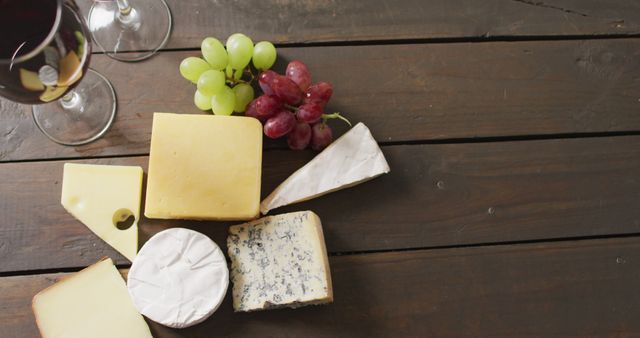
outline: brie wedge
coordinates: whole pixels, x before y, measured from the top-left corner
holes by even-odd
[[[312,160],[294,173],[281,184],[268,196],[261,203],[260,210],[264,214],[275,208],[311,199],[331,192],[350,187],[374,178],[391,170],[380,148],[367,127],[363,123],[359,123],[349,131],[336,140]]]

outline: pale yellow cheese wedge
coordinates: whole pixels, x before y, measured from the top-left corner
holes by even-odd
[[[140,208],[143,172],[142,168],[134,166],[115,166],[66,163],[64,167],[61,202],[65,209],[102,239],[132,262],[136,255],[138,247],[138,223],[140,216]],[[121,230],[116,227],[117,223],[126,220],[130,215],[136,219],[128,229]]]
[[[106,258],[58,282],[34,296],[32,303],[37,325],[43,338],[152,338],[149,328],[141,314],[136,310],[129,296],[124,280],[114,265],[111,259]]]
[[[259,213],[262,149],[262,126],[257,119],[249,117],[155,113],[153,122],[145,210],[145,215],[150,218],[173,219],[230,220],[248,220],[257,217]]]

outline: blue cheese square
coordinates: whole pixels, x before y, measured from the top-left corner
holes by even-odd
[[[231,259],[231,275],[234,311],[239,312],[252,311],[286,307],[294,308],[312,304],[329,303],[333,301],[333,292],[328,260],[321,222],[318,216],[309,210],[267,217],[230,227],[227,242],[229,255]]]

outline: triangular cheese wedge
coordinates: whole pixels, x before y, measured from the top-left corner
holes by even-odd
[[[61,202],[65,209],[102,239],[132,262],[136,255],[138,247],[138,225],[140,210],[143,171],[141,167],[76,164],[66,163],[64,167]],[[125,220],[130,216],[134,216],[135,220],[129,228],[121,230],[116,227],[117,223]]]
[[[369,130],[364,124],[359,123],[349,131],[336,140],[312,160],[294,173],[281,184],[267,197],[261,203],[261,211],[264,215],[270,210],[278,207],[311,199],[334,191],[353,186],[389,172],[390,169],[382,152]]]
[[[55,337],[74,338],[153,338],[149,328],[143,317],[136,309],[130,297],[124,280],[110,258],[106,258],[76,273],[66,276],[56,283],[35,295],[32,301],[32,306],[36,322],[42,337],[51,338]]]

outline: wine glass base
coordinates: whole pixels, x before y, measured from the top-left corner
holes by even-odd
[[[51,140],[62,145],[76,146],[91,142],[102,136],[109,128],[115,119],[116,107],[116,101],[115,92],[112,86],[106,78],[97,72],[89,69],[77,86],[64,97],[54,102],[32,106],[32,111],[34,120],[39,129]]]
[[[126,15],[121,15],[116,1],[94,1],[88,16],[88,25],[95,43],[109,56],[120,61],[139,61],[149,58],[165,45],[169,37],[172,25],[172,17],[168,6],[164,0],[136,0],[131,2],[130,12]]]

